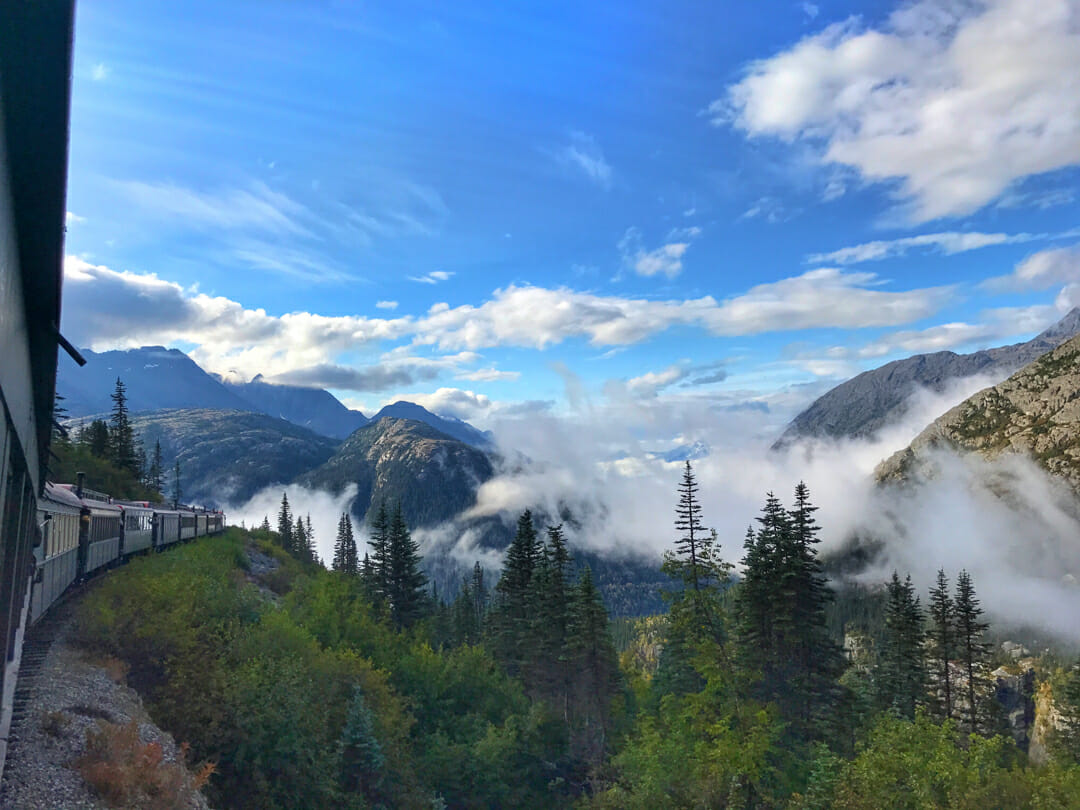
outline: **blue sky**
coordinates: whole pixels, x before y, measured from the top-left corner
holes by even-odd
[[[815,394],[856,372],[917,351],[974,349],[1029,337],[1080,303],[1080,84],[1080,4],[1075,0],[956,2],[561,3],[121,2],[80,3],[77,15],[69,181],[65,328],[78,343],[98,349],[160,342],[185,349],[210,370],[327,387],[366,413],[401,395],[483,424],[498,413],[558,412],[609,399],[671,402],[690,397],[716,408],[760,407],[783,417]]]

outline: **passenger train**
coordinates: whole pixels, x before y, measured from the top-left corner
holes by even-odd
[[[108,495],[85,488],[81,485],[47,483],[37,503],[37,518],[40,534],[35,553],[35,568],[29,606],[29,623],[37,621],[72,583],[83,580],[96,572],[124,561],[133,555],[161,550],[178,542],[220,533],[225,527],[225,515],[219,511],[179,505],[175,508],[143,501],[115,501]]]

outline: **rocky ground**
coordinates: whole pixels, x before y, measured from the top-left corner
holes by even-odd
[[[208,810],[206,800],[196,791],[189,791],[191,775],[174,767],[180,750],[170,735],[155,726],[138,694],[123,684],[123,667],[116,661],[96,660],[72,642],[70,610],[54,624],[55,636],[38,671],[27,677],[24,708],[13,724],[12,739],[0,792],[0,808],[7,810],[103,810],[110,807],[175,808],[179,810]],[[136,770],[154,767],[150,761],[160,752],[161,759],[151,780],[167,787],[156,797],[143,795],[109,803],[95,792],[76,768],[76,762],[87,753],[88,736],[100,731],[103,724],[115,724],[114,730],[133,721],[137,724],[138,742],[133,741],[143,757],[134,769],[121,766],[112,772],[128,777]]]

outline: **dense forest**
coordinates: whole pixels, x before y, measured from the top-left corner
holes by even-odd
[[[357,540],[349,515],[341,516],[330,570],[316,559],[309,521],[293,515],[284,496],[275,529],[236,530],[133,563],[100,583],[81,605],[79,635],[95,652],[120,659],[159,723],[190,744],[191,759],[215,767],[207,789],[214,806],[244,808],[885,808],[1080,807],[1080,673],[1048,658],[1006,658],[1020,687],[1009,694],[971,576],[941,572],[925,603],[909,578],[895,574],[884,588],[834,594],[818,560],[818,527],[808,489],[800,483],[789,508],[771,494],[743,539],[738,577],[702,514],[696,482],[688,462],[678,488],[673,541],[663,569],[675,581],[666,615],[612,625],[587,567],[576,574],[561,526],[537,527],[530,512],[523,513],[496,582],[477,565],[449,604],[433,595],[400,508],[384,504],[369,524],[370,538]],[[1029,756],[1036,692],[1054,699],[1042,756]]]

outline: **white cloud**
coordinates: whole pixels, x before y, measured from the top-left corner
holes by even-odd
[[[402,399],[419,405],[436,414],[452,416],[468,421],[487,412],[493,405],[492,401],[485,395],[457,388],[442,387],[431,393],[414,393],[397,395],[391,400],[383,401],[383,406]]]
[[[820,12],[819,6],[813,3],[804,1],[800,3],[800,7],[804,14],[811,20],[815,19]]]
[[[454,272],[436,270],[422,276],[408,276],[409,280],[421,283],[434,285],[447,280],[453,276]]]
[[[661,274],[673,279],[682,271],[682,259],[689,246],[689,241],[670,242],[652,250],[644,249],[640,230],[632,226],[626,232],[618,244],[623,263],[639,275],[652,276]],[[692,239],[702,232],[700,228],[694,227],[673,230],[668,239]]]
[[[472,371],[457,373],[456,378],[476,382],[514,381],[520,378],[520,372],[512,371],[506,371],[493,368],[485,368]]]
[[[552,153],[558,162],[582,174],[593,183],[606,189],[611,187],[613,172],[602,151],[593,136],[582,132],[571,132],[570,142]]]
[[[80,216],[71,211],[67,211],[65,217],[65,224],[69,226],[82,223],[86,221],[85,217]]]
[[[1077,0],[986,0],[979,3],[921,0],[898,9],[880,29],[867,28],[857,19],[833,25],[774,56],[749,64],[745,76],[709,108],[716,124],[732,124],[752,136],[774,136],[789,141],[803,139],[821,145],[820,162],[852,167],[868,182],[895,182],[908,218],[915,222],[968,214],[998,199],[1020,180],[1080,163],[1080,97],[1074,80],[1080,71],[1080,33]]]
[[[103,63],[98,63],[93,66],[91,73],[91,76],[94,81],[101,81],[107,78],[111,72],[108,66]]]
[[[813,264],[825,263],[847,265],[902,256],[912,249],[923,248],[949,255],[996,245],[1021,243],[1047,238],[1047,235],[968,232],[940,232],[888,240],[880,240],[842,248],[830,252],[813,254],[807,257],[807,262]]]
[[[626,382],[627,389],[632,393],[639,396],[656,396],[659,391],[686,378],[690,372],[683,365],[672,365],[658,372],[651,372],[632,378]]]
[[[399,302],[392,300],[381,300],[376,302],[375,307],[379,309],[394,310],[398,308]]]
[[[1017,265],[1011,274],[990,279],[983,284],[990,289],[1004,291],[1041,290],[1060,284],[1074,284],[1080,282],[1080,244],[1068,247],[1041,251],[1026,258]]]

